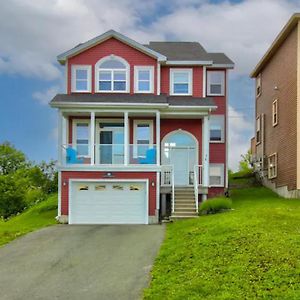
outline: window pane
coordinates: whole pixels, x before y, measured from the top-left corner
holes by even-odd
[[[126,72],[124,71],[115,71],[114,74],[114,80],[120,80],[125,81],[126,79]]]
[[[114,82],[114,90],[117,91],[125,91],[126,89],[126,82],[124,81],[116,81],[118,82]]]
[[[111,79],[111,71],[100,71],[99,74],[99,80],[106,80],[110,81]]]
[[[88,85],[87,81],[78,81],[77,79],[76,84],[76,90],[79,91],[87,91],[88,89]]]
[[[137,140],[139,144],[139,141],[148,141],[149,143],[150,139],[150,126],[147,124],[139,124],[137,127]]]
[[[221,141],[222,137],[222,134],[221,129],[211,129],[210,132],[210,140],[213,141]]]
[[[140,70],[138,74],[138,79],[141,80],[150,80],[150,71],[148,70]]]
[[[189,92],[188,89],[188,84],[174,84],[174,93],[179,94],[187,94]]]
[[[138,84],[138,90],[141,91],[150,91],[150,82],[148,81],[140,81]]]
[[[89,148],[88,144],[77,144],[77,155],[80,156],[87,156],[88,154],[88,148]]]
[[[88,75],[88,71],[84,69],[76,69],[76,79],[86,79],[87,81]]]
[[[210,185],[221,185],[221,176],[210,176]]]
[[[224,73],[225,72],[210,72],[210,82],[214,84],[221,84],[223,83]]]
[[[99,90],[104,91],[110,91],[111,89],[111,82],[109,81],[100,81],[99,84]]]
[[[112,59],[108,60],[104,62],[99,66],[100,68],[115,69],[126,69],[126,66],[120,61],[116,59]]]
[[[77,124],[76,132],[76,136],[77,140],[88,140],[89,134],[89,127],[87,123],[79,123],[81,124]]]
[[[210,93],[215,94],[221,94],[222,92],[222,86],[219,84],[211,84],[210,87]]]
[[[177,73],[173,73],[173,79],[174,83],[188,83],[189,81],[189,76],[187,72],[175,72]]]

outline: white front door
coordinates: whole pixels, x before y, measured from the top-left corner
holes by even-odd
[[[182,185],[188,185],[189,183],[189,162],[188,164],[189,159],[188,154],[188,150],[185,148],[171,148],[170,155],[170,164],[174,166],[174,181],[175,185],[179,186]]]

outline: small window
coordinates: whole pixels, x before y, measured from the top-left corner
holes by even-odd
[[[72,68],[72,92],[91,92],[91,66],[81,65],[73,65]]]
[[[95,191],[102,191],[106,189],[106,185],[96,185],[95,187]]]
[[[278,124],[278,101],[277,99],[273,101],[272,106],[272,125],[275,126]]]
[[[192,95],[192,69],[170,69],[170,94],[173,95]]]
[[[256,79],[256,97],[259,97],[260,96],[262,91],[261,84],[261,74],[259,74]]]
[[[210,117],[210,122],[209,120],[210,126],[210,142],[224,142],[224,116],[220,115],[213,115],[211,116]]]
[[[259,144],[261,141],[261,116],[258,116],[256,119],[256,144]]]
[[[214,186],[223,187],[224,185],[224,164],[210,164],[209,171],[209,178],[210,186]]]
[[[113,185],[113,189],[116,190],[124,190],[124,186],[122,185]]]
[[[153,142],[153,121],[151,120],[135,120],[134,123],[134,157],[145,157],[146,155],[147,150],[152,146]]]
[[[78,188],[79,191],[85,191],[89,190],[89,189],[88,185],[80,185]]]
[[[271,155],[268,158],[268,178],[271,179],[276,178],[277,176],[277,154],[275,153]]]
[[[140,186],[134,185],[130,185],[130,191],[139,191],[141,189]]]
[[[75,134],[74,139],[75,143],[75,147],[77,151],[77,155],[80,156],[88,156],[89,154],[89,140],[90,132],[89,123],[84,121],[78,121],[76,122],[75,123]]]
[[[135,92],[138,93],[153,93],[153,76],[154,68],[150,66],[136,66],[135,69]]]
[[[223,71],[208,71],[207,74],[207,93],[208,95],[217,96],[223,96],[225,88],[224,89],[225,83],[225,72]]]

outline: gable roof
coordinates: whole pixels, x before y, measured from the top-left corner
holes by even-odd
[[[137,49],[149,55],[158,59],[158,61],[166,61],[167,58],[163,55],[149,48],[148,48],[141,44],[113,30],[109,30],[103,34],[96,37],[84,43],[80,44],[73,48],[57,56],[57,60],[62,64],[64,64],[65,63],[67,58],[78,54],[112,37],[117,39],[132,47]]]
[[[263,68],[268,62],[276,52],[288,36],[298,23],[300,20],[300,13],[296,13],[292,15],[292,16],[275,39],[267,51],[261,59],[253,70],[250,75],[251,78],[257,77],[257,76]]]

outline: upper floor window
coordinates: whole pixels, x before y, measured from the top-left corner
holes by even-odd
[[[261,74],[259,74],[256,79],[256,97],[259,97],[260,96],[262,91],[261,84]]]
[[[275,99],[272,104],[272,125],[275,126],[278,124],[278,101],[279,100]]]
[[[87,65],[72,65],[72,92],[91,92],[91,66]]]
[[[224,142],[224,116],[220,115],[213,115],[211,116],[210,117],[210,142],[216,143],[219,142],[219,143]]]
[[[170,94],[173,95],[192,95],[192,69],[170,69]]]
[[[123,59],[116,56],[112,55],[102,59],[97,63],[95,67],[96,77],[96,92],[121,92],[119,93],[129,92],[129,86],[130,88],[129,80],[129,76],[130,68],[128,63]]]
[[[223,71],[208,71],[207,74],[207,95],[216,96],[224,96],[225,86],[225,72]]]
[[[134,87],[135,89],[135,93],[152,93],[154,92],[153,83],[153,79],[154,67],[152,66],[135,66],[134,70],[135,72],[135,83]]]
[[[258,145],[261,141],[261,116],[258,116],[256,119],[256,142]]]
[[[145,157],[146,155],[147,150],[151,147],[152,147],[153,141],[153,121],[151,120],[134,120],[134,156],[137,157]]]
[[[89,121],[85,120],[74,120],[73,135],[73,146],[76,148],[78,157],[79,156],[83,156],[84,157],[89,155],[89,147],[90,127]]]

